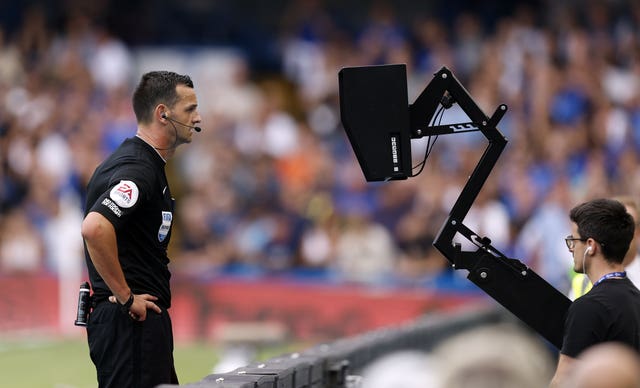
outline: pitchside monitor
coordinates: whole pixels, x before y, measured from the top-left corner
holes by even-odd
[[[339,73],[339,83],[341,120],[346,133],[367,181],[381,181],[405,179],[411,175],[410,124],[406,71],[406,65],[402,64],[342,68]]]

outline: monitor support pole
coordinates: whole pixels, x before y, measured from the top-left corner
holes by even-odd
[[[452,73],[444,66],[409,108],[411,137],[416,138],[427,136],[451,134],[474,131],[480,131],[487,139],[489,143],[476,167],[470,176],[434,241],[433,245],[448,259],[456,270],[465,269],[469,271],[467,278],[556,347],[561,349],[565,314],[571,303],[569,299],[520,261],[516,259],[509,258],[492,246],[489,238],[480,236],[464,225],[463,221],[506,145],[507,141],[497,128],[498,123],[507,111],[507,106],[503,104],[498,107],[491,117],[487,117]],[[429,122],[439,105],[446,107],[455,101],[471,120],[471,122],[448,125],[429,126]],[[478,248],[474,251],[462,251],[460,244],[452,242],[456,234],[460,234]]]

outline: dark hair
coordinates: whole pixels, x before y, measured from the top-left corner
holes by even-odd
[[[138,85],[133,94],[132,101],[133,108],[136,118],[139,123],[147,123],[151,122],[153,109],[159,104],[162,103],[170,107],[174,106],[178,98],[176,87],[181,84],[193,89],[193,82],[189,76],[167,71],[152,71],[143,75]]]
[[[627,211],[624,205],[620,201],[609,199],[597,199],[580,204],[570,210],[570,218],[577,226],[578,232],[581,238],[592,238],[602,245],[603,254],[607,260],[618,263],[622,262],[628,250],[634,234],[635,227],[633,218]]]

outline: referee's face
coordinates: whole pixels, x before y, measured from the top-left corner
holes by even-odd
[[[178,100],[171,110],[172,118],[177,121],[188,125],[192,127],[201,122],[201,117],[197,110],[198,103],[194,89],[181,84],[176,87],[176,91],[179,97]],[[194,129],[184,125],[177,125],[176,127],[175,136],[178,136],[175,140],[177,144],[190,143],[193,135]]]

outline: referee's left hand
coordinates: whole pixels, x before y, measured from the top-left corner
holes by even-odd
[[[148,294],[133,294],[134,300],[129,310],[129,314],[130,318],[136,321],[145,321],[147,313],[147,309],[151,309],[157,313],[161,313],[162,311],[159,306],[154,303],[158,298],[152,295]],[[116,298],[113,295],[108,298],[111,303],[118,303]]]

